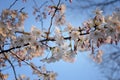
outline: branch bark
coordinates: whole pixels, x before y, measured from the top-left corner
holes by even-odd
[[[16,71],[14,66],[12,62],[10,61],[5,53],[3,53],[3,54],[11,66],[13,70],[14,74],[16,80],[18,80],[17,77]]]

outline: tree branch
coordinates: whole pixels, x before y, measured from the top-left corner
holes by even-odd
[[[39,74],[44,74],[42,75],[48,76],[48,75],[39,71],[36,66],[31,65],[31,64],[26,61],[22,59],[11,51],[10,52],[12,55],[17,56],[15,57],[22,61],[26,64],[28,65],[33,69],[39,72]]]
[[[11,9],[14,4],[15,6],[15,3],[19,0],[15,0],[10,6],[8,9]]]
[[[1,50],[0,53],[0,54],[3,53],[8,52],[14,49],[21,48],[23,46],[16,46],[18,47],[13,47],[9,49],[5,50]],[[24,46],[28,46],[30,44],[28,43],[26,44],[24,44]]]
[[[58,4],[57,5],[53,14],[51,18],[50,25],[48,29],[47,35],[47,39],[49,37],[51,26],[52,28],[53,19],[59,7],[61,0],[59,0]]]
[[[1,54],[5,52],[8,52],[15,49],[20,49],[18,48],[24,47],[30,45],[28,42],[27,44],[25,44],[22,46],[13,47],[9,49],[5,50],[1,50],[0,53]],[[43,43],[41,42],[52,41],[57,41],[53,38],[48,38],[38,41],[40,42]],[[71,39],[70,35],[69,37],[64,37],[65,40],[70,40]],[[86,35],[90,33],[88,32],[84,33],[79,34],[81,35]],[[22,33],[24,32],[19,32]]]
[[[5,53],[3,53],[3,54],[7,60],[10,64],[13,70],[14,74],[16,80],[18,80],[17,77],[15,68],[11,61],[9,60]]]
[[[89,8],[95,6],[104,6],[102,7],[107,6],[113,4],[119,1],[120,1],[120,0],[111,0],[113,1],[103,2],[105,1],[98,3],[92,3],[88,5],[82,6],[80,7],[85,8]]]

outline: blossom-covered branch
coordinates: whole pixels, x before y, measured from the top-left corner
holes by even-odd
[[[115,11],[112,15],[106,16],[103,15],[101,10],[100,9],[96,9],[94,13],[95,13],[94,17],[85,21],[82,25],[78,27],[74,27],[71,23],[67,21],[65,16],[66,6],[62,1],[63,0],[58,0],[57,5],[52,4],[46,7],[46,13],[43,9],[44,16],[50,18],[50,23],[49,27],[46,28],[48,29],[41,29],[36,26],[32,25],[30,31],[26,32],[25,30],[24,23],[25,21],[29,16],[30,15],[23,11],[24,8],[22,8],[18,11],[19,10],[4,9],[1,14],[0,19],[0,63],[1,61],[0,68],[2,69],[6,67],[7,65],[6,60],[9,62],[13,70],[15,77],[16,80],[22,79],[26,79],[28,78],[21,76],[17,77],[17,76],[13,63],[9,60],[12,59],[17,63],[18,63],[21,68],[22,64],[22,62],[31,67],[33,71],[34,74],[38,75],[38,77],[42,77],[42,79],[53,80],[55,80],[56,74],[55,72],[49,71],[46,70],[45,66],[40,67],[40,68],[33,64],[32,61],[34,58],[39,57],[41,62],[51,63],[54,62],[61,60],[68,62],[74,62],[77,54],[81,52],[82,51],[91,51],[90,57],[95,61],[95,62],[100,63],[102,62],[102,58],[104,51],[99,48],[104,44],[113,44],[118,45],[118,43],[120,39],[120,11]],[[0,74],[0,79],[7,79],[3,77],[6,75],[4,75],[1,70]],[[41,11],[37,8],[34,9],[38,10],[33,13],[39,12],[40,16],[42,16]],[[11,6],[10,8],[15,4],[17,0],[15,0],[15,1]],[[33,0],[37,7],[38,7],[36,1],[34,0]],[[69,0],[70,3],[73,0]],[[49,53],[51,55],[45,55]],[[41,7],[39,8],[44,8],[45,7]],[[46,3],[42,5],[44,6]],[[44,15],[49,14],[46,16]]]

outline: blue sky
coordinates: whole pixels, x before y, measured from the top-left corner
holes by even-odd
[[[46,64],[46,66],[48,70],[52,70],[58,73],[57,80],[102,80],[100,79],[104,76],[100,73],[100,71],[97,67],[95,63],[91,60],[87,54],[88,53],[90,52],[86,52],[82,53],[84,52],[80,53],[76,56],[76,61],[73,63],[68,63],[61,60],[61,61],[54,63]],[[19,9],[24,6],[25,6],[25,12],[26,10],[29,14],[29,15],[28,19],[25,22],[25,30],[28,31],[29,31],[31,26],[34,25],[38,27],[40,27],[40,23],[36,23],[34,19],[34,16],[32,16],[32,9],[31,11],[33,3],[31,2],[32,0],[27,3],[21,3],[22,0],[21,0],[19,1],[18,1],[12,9]],[[81,25],[81,21],[82,22],[86,19],[86,15],[81,14],[75,11],[71,12],[69,9],[66,13],[67,20],[71,22],[74,26],[78,26]],[[10,4],[15,0],[13,0],[9,1],[11,0],[0,0],[0,12],[4,9],[8,8]],[[24,67],[20,68],[16,67],[17,71],[21,73],[27,73],[27,75],[31,75],[31,80],[32,80],[33,77],[31,73],[30,73],[31,71],[26,67]],[[35,59],[32,61],[36,63],[34,64],[39,64],[37,65],[44,64],[39,61],[39,57],[38,59]],[[11,75],[14,73],[10,72],[11,69],[7,70],[4,71],[9,72],[11,73]],[[47,26],[50,24],[48,23],[43,24],[46,26]],[[10,80],[14,77],[12,76],[7,80]],[[38,0],[38,4],[40,3]]]

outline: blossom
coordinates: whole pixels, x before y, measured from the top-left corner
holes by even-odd
[[[9,32],[9,31],[5,24],[1,22],[0,23],[0,34],[4,37],[8,36],[7,32],[8,34]]]
[[[60,60],[53,57],[49,57],[51,58],[45,58],[41,60],[43,62],[52,63]]]
[[[7,9],[6,9],[2,11],[2,16],[1,14],[2,20],[7,18],[7,17],[10,13],[11,12]]]
[[[118,33],[117,36],[117,40],[119,40],[120,38],[120,33]]]
[[[21,12],[19,16],[19,20],[22,21],[23,21],[28,17],[27,13]]]
[[[119,10],[115,12],[114,12],[112,16],[118,18],[119,22],[120,20],[120,10]]]
[[[112,37],[110,36],[108,36],[105,41],[107,43],[111,43],[112,39]]]
[[[17,42],[19,46],[23,46],[25,43],[24,38],[25,37],[21,36],[17,38]]]
[[[17,10],[12,10],[11,12],[11,16],[12,18],[16,18],[18,15]]]
[[[25,43],[30,43],[31,44],[36,40],[34,36],[30,35],[26,35],[22,36],[25,38]]]
[[[93,20],[94,24],[97,26],[102,25],[100,24],[105,23],[105,20],[103,14],[102,16],[102,11],[98,9],[95,11],[95,13],[96,15]]]
[[[90,46],[89,39],[87,39],[83,36],[82,35],[76,44],[77,46],[77,51],[84,51],[89,49],[89,44]]]
[[[0,79],[6,80],[8,78],[9,74],[4,74],[0,73],[1,78]]]
[[[106,32],[106,36],[110,36],[114,39],[115,39],[116,31],[117,30],[113,27],[110,27],[110,26],[106,29],[105,34]]]
[[[33,52],[34,56],[35,57],[43,56],[44,52],[44,48],[39,46],[37,48],[37,45],[34,53]]]
[[[70,38],[76,41],[79,37],[80,35],[80,32],[76,31],[72,31],[70,35],[72,37]]]
[[[55,36],[54,37],[56,41],[56,43],[60,45],[61,44],[63,44],[64,39],[62,35],[61,34],[60,30],[57,26],[55,29]]]
[[[56,27],[55,28],[55,33],[58,35],[62,34],[61,33],[60,28]]]
[[[41,36],[41,32],[37,27],[33,26],[31,28],[31,35],[35,37],[36,38],[40,38]]]
[[[91,28],[95,26],[94,22],[95,21],[91,19],[89,20],[84,22],[83,25],[86,27]]]
[[[98,52],[95,59],[97,61],[95,62],[101,63],[102,62],[102,58],[103,52],[102,50],[98,50]]]
[[[15,47],[20,46],[24,46],[25,43],[26,45],[25,37],[24,36],[20,36],[18,37],[14,40],[12,42],[12,46]]]
[[[63,54],[62,59],[67,62],[74,62],[75,60],[75,52],[70,50],[68,51],[67,51]]]
[[[64,14],[66,9],[66,8],[65,4],[61,4],[60,9],[61,14]]]
[[[101,15],[103,11],[97,8],[94,12],[96,15]]]
[[[65,31],[71,32],[74,28],[73,27],[70,23],[68,23],[65,29]]]
[[[46,73],[47,71],[45,65],[44,65],[40,67],[42,73]]]
[[[101,24],[105,23],[104,17],[101,15],[96,15],[94,19],[93,20],[94,24],[97,26],[101,25]]]
[[[97,54],[96,55],[92,54],[90,54],[90,56],[95,62],[100,63],[102,62],[103,51],[102,50],[98,50]]]
[[[105,36],[105,34],[104,33],[97,30],[95,31],[90,33],[89,38],[94,40],[95,41],[96,41],[100,38],[104,38]]]
[[[54,22],[56,26],[60,26],[65,24],[66,22],[65,15],[64,14],[60,15],[62,14],[57,14],[55,17],[55,22]]]
[[[64,52],[63,51],[61,47],[55,47],[52,52],[52,56],[57,60],[61,59],[62,56]]]
[[[50,72],[49,75],[49,80],[56,80],[56,78],[57,74],[53,72]]]
[[[107,16],[105,19],[107,23],[107,27],[109,27],[109,26],[114,28],[118,31],[116,32],[119,32],[120,20],[119,21],[118,16],[111,15],[113,16]]]

